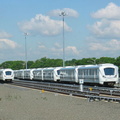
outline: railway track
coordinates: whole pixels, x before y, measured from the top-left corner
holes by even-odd
[[[53,92],[66,94],[71,95],[83,97],[86,97],[86,95],[94,95],[99,96],[99,93],[98,92],[86,91],[81,92],[79,89],[74,89],[66,86],[58,85],[57,85],[53,83],[49,83],[39,82],[33,81],[35,82],[32,81],[16,80],[12,83],[10,83],[10,84],[24,87],[36,89],[41,90],[49,91]]]
[[[89,88],[91,87],[84,87],[84,90],[82,91],[80,91],[80,87],[77,85],[60,84],[56,83],[51,83],[36,81],[19,80],[18,80],[15,80],[11,83],[9,84],[19,86],[35,89],[49,91],[59,93],[75,96],[84,97],[88,99],[88,101],[99,100],[103,100],[108,101],[119,102],[120,104],[120,91],[116,89],[98,89],[93,87]]]

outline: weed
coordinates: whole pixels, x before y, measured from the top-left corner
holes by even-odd
[[[17,95],[13,97],[16,99],[20,99],[21,97],[22,96],[17,96]]]
[[[47,100],[47,98],[45,97],[40,97],[44,100]]]
[[[8,100],[12,100],[12,96],[11,95],[7,95],[9,96],[6,96],[7,101]]]
[[[17,95],[13,96],[10,95],[6,96],[7,101],[8,100],[11,100],[16,99],[16,100],[21,98],[22,97]]]

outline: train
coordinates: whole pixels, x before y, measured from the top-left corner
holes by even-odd
[[[98,65],[86,65],[82,66],[84,65],[74,67],[70,66],[72,67],[66,67],[61,69],[60,72],[60,80],[62,81],[66,81],[71,82],[80,83],[81,79],[82,81],[83,79],[84,83],[92,84],[96,84],[109,86],[113,86],[119,82],[119,78],[118,67],[112,64],[100,64]]]
[[[1,81],[5,81],[6,82],[7,81],[12,82],[14,79],[14,71],[13,70],[8,68],[9,69],[0,69],[0,79]]]
[[[103,85],[113,86],[119,82],[119,78],[118,67],[116,65],[108,63],[104,64],[92,65],[83,65],[75,66],[57,67],[42,68],[32,69],[27,69],[15,70],[14,73],[15,78],[20,79],[37,80],[44,81],[61,82],[78,83],[79,85],[81,80],[85,82],[84,83],[92,84],[96,84]]]

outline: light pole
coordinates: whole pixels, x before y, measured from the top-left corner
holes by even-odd
[[[27,70],[27,44],[26,37],[28,34],[29,33],[24,33],[25,37],[25,56],[26,68]]]
[[[66,15],[66,14],[63,10],[60,14],[61,17],[62,15],[63,25],[63,68],[65,65],[65,49],[64,36],[64,18]]]

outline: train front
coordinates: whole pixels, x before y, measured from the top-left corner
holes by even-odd
[[[8,81],[12,82],[12,81],[14,78],[14,73],[12,69],[4,69],[3,72],[3,81]]]
[[[115,83],[116,85],[119,81],[119,78],[118,67],[112,64],[102,64],[104,65],[100,66],[100,84],[103,84],[109,86],[114,86]]]

